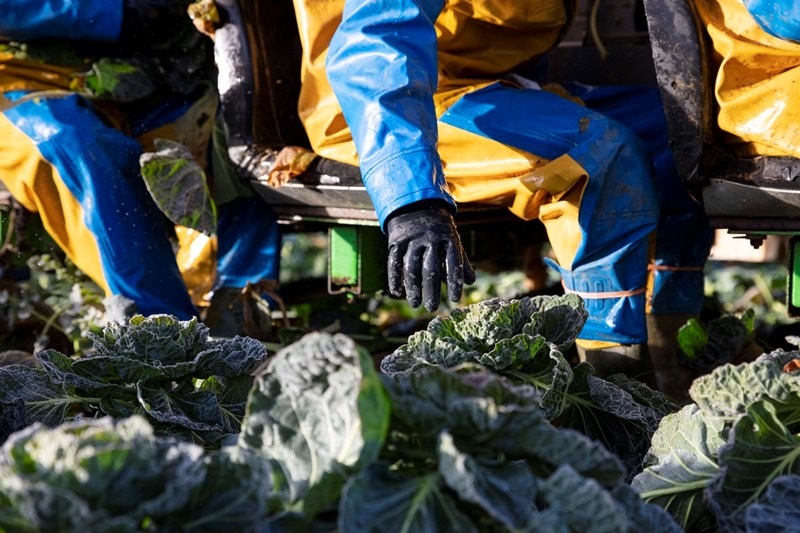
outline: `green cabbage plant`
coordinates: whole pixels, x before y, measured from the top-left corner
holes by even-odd
[[[263,352],[244,338],[224,343],[209,340],[201,325],[164,316],[138,317],[125,326],[111,326],[94,339],[96,355],[75,360],[50,351],[39,355],[43,370],[13,367],[0,371],[0,415],[14,423],[5,426],[12,434],[0,450],[0,527],[12,531],[197,531],[484,532],[680,532],[669,512],[643,500],[626,481],[638,467],[638,452],[672,404],[640,383],[620,377],[605,381],[592,375],[588,364],[572,368],[561,354],[574,340],[586,316],[579,298],[569,296],[490,301],[458,310],[415,335],[376,371],[371,354],[344,335],[310,333],[265,361]],[[238,438],[232,438],[238,427],[226,414],[232,405],[245,409]],[[207,444],[209,435],[219,436],[219,451],[186,442],[187,433]],[[766,505],[792,491],[792,486],[778,485]]]
[[[516,382],[478,363],[462,363],[451,368],[430,364],[413,372],[380,375],[374,370],[371,356],[346,336],[312,333],[277,353],[254,385],[237,446],[261,457],[272,466],[273,496],[280,500],[279,514],[293,518],[292,531],[335,529],[342,532],[479,531],[680,531],[670,516],[659,507],[646,504],[624,481],[627,472],[619,459],[601,444],[572,429],[556,427],[549,421],[540,393],[533,385]]]
[[[75,420],[51,429],[37,423],[11,436],[0,450],[0,531],[17,532],[68,532],[117,533],[147,531],[230,531],[255,532],[269,522],[271,483],[268,464],[235,446],[208,454],[199,446],[169,437],[158,437],[145,417],[136,415],[119,421],[110,418]]]
[[[762,356],[754,362],[737,365],[727,364],[696,380],[689,391],[694,403],[663,419],[646,458],[646,468],[631,483],[645,500],[661,505],[673,515],[686,531],[718,530],[725,532],[796,531],[800,516],[797,503],[800,499],[800,373],[800,352],[779,350]]]
[[[4,413],[2,426],[11,428],[0,434],[0,440],[4,440],[10,431],[38,422],[51,427],[76,418],[108,415],[120,418],[138,414],[148,417],[159,432],[180,436],[184,439],[217,446],[225,439],[238,434],[248,395],[254,378],[249,374],[265,360],[268,351],[261,343],[252,338],[210,339],[207,327],[195,320],[181,321],[169,315],[155,315],[148,317],[138,316],[131,318],[128,324],[109,323],[99,335],[89,334],[94,346],[93,354],[80,357],[68,357],[54,350],[46,350],[35,355],[42,368],[15,365],[0,368],[0,412]]]
[[[650,445],[651,438],[663,416],[677,410],[677,406],[663,395],[637,381],[618,375],[603,379],[593,375],[591,366],[585,363],[572,368],[562,353],[574,343],[587,317],[581,298],[572,295],[527,297],[516,300],[492,299],[453,311],[449,317],[436,317],[426,329],[411,336],[407,343],[382,361],[381,369],[389,375],[410,374],[435,366],[451,368],[464,363],[477,363],[517,383],[530,385],[541,395],[541,411],[556,426],[573,429],[602,443],[622,460],[630,478],[641,470],[641,462]]]

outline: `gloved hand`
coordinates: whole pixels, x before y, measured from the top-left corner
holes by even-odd
[[[412,307],[419,307],[424,297],[424,306],[430,313],[438,308],[441,296],[441,281],[446,280],[448,296],[452,302],[460,300],[464,283],[468,285],[475,281],[475,274],[462,247],[452,215],[439,201],[417,203],[390,217],[386,224],[389,243],[388,272],[390,294],[400,297],[405,296]]]

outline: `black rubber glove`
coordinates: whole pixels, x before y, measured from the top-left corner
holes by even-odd
[[[464,283],[468,285],[475,281],[475,274],[462,247],[452,215],[439,201],[413,204],[398,214],[393,214],[386,223],[389,244],[388,273],[390,294],[400,297],[405,296],[412,307],[418,308],[423,300],[425,307],[430,313],[438,308],[441,297],[441,282],[446,280],[448,296],[452,302],[460,300]]]

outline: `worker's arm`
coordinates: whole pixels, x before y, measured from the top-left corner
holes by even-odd
[[[397,0],[393,2],[362,0],[347,0],[342,22],[332,40],[327,59],[327,74],[355,141],[364,182],[389,241],[388,274],[390,291],[397,296],[405,296],[414,308],[423,303],[429,311],[435,310],[440,303],[442,281],[446,282],[449,299],[459,301],[463,285],[473,283],[475,275],[463,250],[453,219],[456,205],[448,191],[437,149],[437,120],[433,100],[438,78],[436,37],[434,22],[444,7],[444,0]]]
[[[332,40],[327,58],[327,75],[348,123],[357,149],[363,178],[383,228],[389,215],[400,207],[419,201],[437,199],[454,211],[455,205],[448,192],[437,150],[437,122],[433,101],[438,76],[434,22],[444,5],[444,0],[403,0],[392,2],[361,0],[347,0],[343,20]]]
[[[122,26],[123,0],[64,0],[56,2],[45,0],[0,0],[0,40],[10,40],[27,41],[45,38],[60,38],[113,41],[118,38]]]

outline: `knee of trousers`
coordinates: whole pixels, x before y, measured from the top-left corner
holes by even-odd
[[[631,130],[614,121],[602,118],[593,120],[586,128],[587,141],[569,153],[586,171],[588,178],[579,199],[576,224],[581,237],[573,256],[557,266],[566,291],[579,294],[584,299],[589,317],[580,338],[625,344],[645,343],[647,337],[645,317],[649,254],[651,238],[657,226],[660,213],[660,197],[652,162],[644,144]]]

